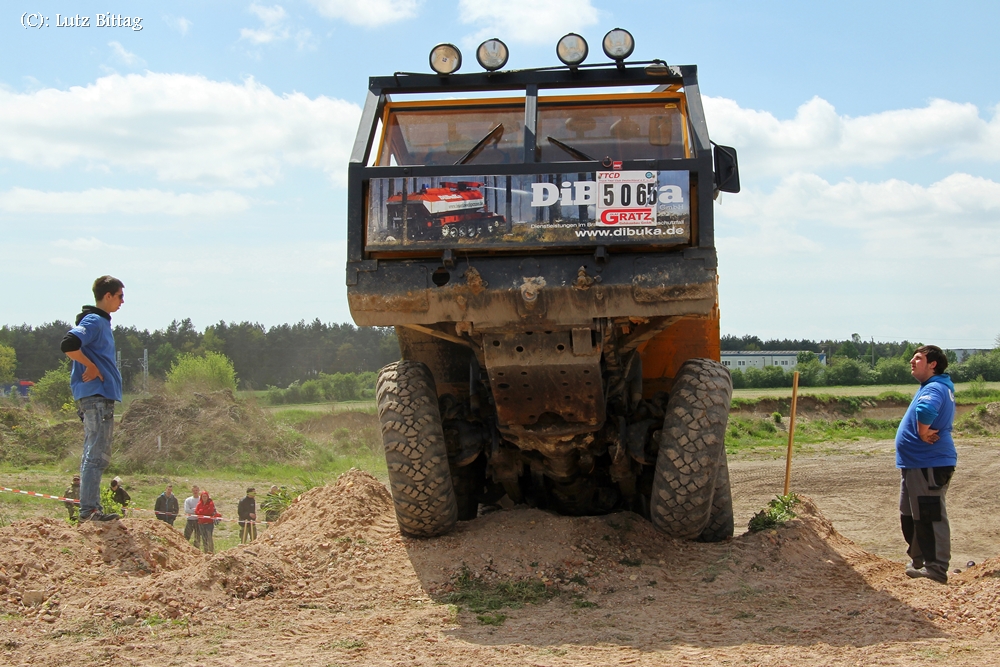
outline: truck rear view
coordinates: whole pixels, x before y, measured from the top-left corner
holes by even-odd
[[[712,200],[720,193],[740,190],[735,150],[710,144],[694,66],[671,66],[662,61],[630,62],[632,36],[617,28],[603,39],[609,64],[584,65],[588,49],[580,35],[566,35],[556,48],[564,66],[503,72],[507,47],[497,39],[482,43],[476,55],[485,73],[456,74],[462,56],[452,44],[435,47],[430,58],[435,74],[403,73],[372,79],[349,169],[348,299],[358,325],[395,326],[402,359],[379,372],[377,399],[393,499],[402,533],[419,537],[438,535],[477,515],[482,505],[531,505],[573,515],[633,510],[673,537],[717,541],[733,534],[732,502],[723,443],[731,394],[730,374],[719,362],[719,317]]]

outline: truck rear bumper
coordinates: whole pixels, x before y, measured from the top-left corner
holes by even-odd
[[[566,327],[588,323],[595,318],[631,317],[638,318],[711,314],[717,303],[717,259],[714,249],[693,248],[678,252],[614,254],[601,265],[590,255],[460,258],[451,270],[432,260],[372,260],[348,263],[348,299],[353,318],[358,325],[381,326],[451,322],[471,322],[478,331],[507,331],[525,326]]]

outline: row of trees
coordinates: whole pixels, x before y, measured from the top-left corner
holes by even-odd
[[[198,331],[190,319],[173,322],[164,329],[152,331],[118,326],[114,328],[116,347],[121,356],[121,368],[125,387],[135,387],[142,378],[143,352],[147,351],[149,376],[162,379],[182,355],[204,356],[209,352],[219,353],[231,360],[242,388],[262,389],[269,386],[286,387],[295,382],[303,383],[322,374],[371,372],[399,358],[399,350],[394,331],[390,328],[359,328],[349,324],[327,324],[317,319],[310,323],[285,324],[268,328],[256,323],[219,323]],[[48,371],[57,369],[65,358],[60,349],[60,342],[72,325],[57,321],[36,327],[28,325],[0,327],[0,373],[13,363],[13,370],[8,369],[9,381],[15,379],[38,381]],[[3,348],[13,351],[8,355]]]
[[[865,358],[835,357],[825,366],[821,364],[815,353],[806,351],[799,353],[796,370],[800,373],[799,382],[800,386],[845,386],[907,384],[913,382],[908,362],[917,346],[911,344],[898,356],[879,358],[873,367]],[[983,353],[971,355],[961,363],[949,363],[947,371],[955,382],[971,381],[980,378],[986,381],[1000,381],[1000,348]],[[788,387],[792,385],[793,373],[775,365],[763,368],[731,369],[734,388],[757,388]]]
[[[151,377],[163,379],[183,354],[202,358],[208,353],[222,354],[231,361],[242,388],[261,389],[269,387],[290,388],[291,394],[273,394],[272,399],[278,403],[304,391],[308,396],[361,396],[367,389],[367,381],[356,388],[345,377],[371,372],[399,358],[399,348],[392,328],[359,328],[349,324],[328,324],[317,320],[268,328],[252,322],[214,324],[199,332],[189,318],[151,332],[133,327],[114,327],[114,334],[126,387],[134,388],[142,377],[143,351],[148,351],[148,370]],[[909,383],[908,361],[918,344],[907,341],[866,343],[855,333],[850,340],[763,340],[756,336],[723,336],[720,343],[725,351],[800,350],[808,352],[799,363],[800,381],[805,386]],[[66,360],[58,347],[70,324],[58,321],[35,327],[28,325],[0,327],[0,383],[19,379],[37,381]],[[955,352],[948,350],[952,375],[958,382],[982,376],[987,381],[1000,381],[1000,350],[973,356],[957,365]],[[733,370],[736,386],[758,387],[791,386],[791,375],[774,366],[762,369]],[[828,365],[821,366],[814,354],[826,352]]]
[[[859,334],[853,334],[850,339],[840,340],[829,339],[820,341],[789,339],[777,339],[763,340],[756,336],[750,335],[739,336],[725,335],[721,337],[721,350],[726,351],[782,351],[793,350],[827,354],[829,358],[842,357],[853,359],[864,359],[872,363],[872,359],[890,358],[903,356],[906,352],[920,346],[906,340],[899,342],[875,342],[862,340]],[[954,362],[955,353],[951,352],[951,358]]]

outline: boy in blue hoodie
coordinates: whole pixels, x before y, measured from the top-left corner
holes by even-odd
[[[79,522],[119,520],[118,514],[104,514],[100,502],[100,485],[103,472],[110,464],[115,402],[122,401],[122,379],[116,364],[115,345],[111,327],[111,314],[119,310],[124,302],[123,282],[111,276],[102,276],[95,281],[93,288],[96,306],[84,306],[73,327],[62,340],[61,350],[73,361],[71,375],[71,389],[84,425],[84,441],[80,472]]]
[[[952,428],[955,409],[954,385],[945,371],[949,360],[938,346],[926,345],[917,349],[910,361],[911,375],[921,383],[896,432],[896,467],[901,470],[900,514],[902,532],[909,546],[907,552],[912,560],[905,573],[912,578],[927,578],[940,583],[946,583],[950,556],[950,529],[946,511],[945,496],[957,462],[957,454],[952,435]]]

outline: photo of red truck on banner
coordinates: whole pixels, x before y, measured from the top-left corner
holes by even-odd
[[[581,245],[645,243],[668,244],[688,243],[690,236],[690,179],[688,171],[629,171],[613,170],[593,173],[420,177],[371,179],[369,190],[369,209],[366,246],[368,250],[389,250],[404,247],[451,247],[455,244],[488,247],[577,243]]]

